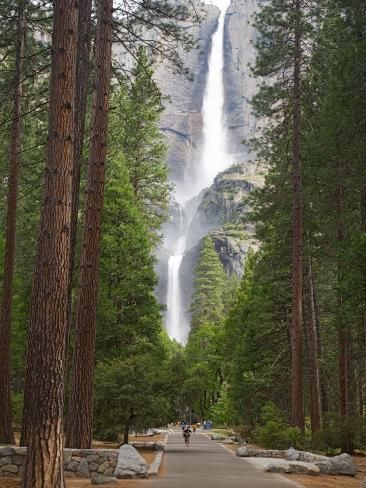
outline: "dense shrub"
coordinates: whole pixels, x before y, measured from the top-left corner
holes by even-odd
[[[292,446],[298,448],[302,448],[304,444],[304,438],[300,429],[288,425],[285,420],[282,412],[272,403],[267,403],[263,409],[260,424],[255,431],[255,438],[258,443],[264,447],[274,449],[287,449]]]

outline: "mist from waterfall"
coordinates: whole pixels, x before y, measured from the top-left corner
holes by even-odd
[[[224,61],[224,35],[225,13],[230,4],[230,0],[215,0],[210,2],[220,9],[217,28],[212,37],[212,45],[208,63],[208,70],[202,108],[203,132],[201,156],[194,171],[187,180],[187,184],[176,193],[176,200],[185,211],[186,219],[181,218],[179,231],[175,237],[175,242],[172,248],[172,253],[168,260],[168,278],[166,328],[170,337],[185,345],[188,339],[190,328],[187,311],[184,310],[181,283],[181,268],[182,260],[186,250],[187,236],[190,222],[193,217],[194,211],[198,203],[198,198],[194,206],[191,199],[198,196],[203,189],[210,186],[217,174],[229,166],[230,162],[226,146],[226,131],[223,121],[224,95],[224,79],[223,75]]]

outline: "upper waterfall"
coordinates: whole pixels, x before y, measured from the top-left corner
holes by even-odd
[[[206,3],[211,4],[219,8],[220,12],[216,29],[212,36],[211,43],[211,49],[208,61],[208,68],[201,112],[202,118],[202,136],[201,147],[199,158],[191,169],[190,173],[186,179],[185,185],[179,187],[176,196],[177,201],[183,204],[195,196],[199,194],[201,190],[210,186],[217,174],[228,167],[230,163],[227,148],[226,139],[226,129],[224,125],[224,98],[225,96],[223,71],[224,67],[224,35],[225,15],[226,11],[230,4],[230,0],[214,0]]]
[[[223,108],[224,110],[224,78],[223,74],[224,62],[224,35],[225,13],[230,4],[230,0],[216,0],[212,3],[220,8],[221,12],[218,21],[218,27],[212,38],[212,45],[208,68],[207,81],[204,95],[202,111],[203,125],[203,136],[202,159],[198,169],[197,193],[202,189],[211,185],[217,174],[226,168],[229,164],[229,158],[227,149],[226,130],[224,123]]]

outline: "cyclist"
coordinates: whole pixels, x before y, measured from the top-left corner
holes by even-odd
[[[191,430],[189,426],[188,425],[184,427],[183,434],[183,435],[185,442],[186,447],[188,447],[190,443],[190,436],[192,431]]]

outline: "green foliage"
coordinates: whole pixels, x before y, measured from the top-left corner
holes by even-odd
[[[191,325],[192,331],[197,329],[206,323],[213,324],[219,324],[224,315],[224,303],[223,299],[227,278],[218,256],[214,248],[211,237],[207,236],[203,241],[198,263],[195,273],[194,288],[192,299],[191,311],[192,315]]]
[[[211,406],[209,412],[208,417],[213,420],[214,425],[219,426],[224,426],[233,425],[233,420],[235,417],[235,413],[232,406],[230,398],[228,394],[228,385],[224,383],[221,388],[219,398],[216,403]]]
[[[124,431],[127,425],[130,429],[140,432],[154,425],[164,425],[169,417],[169,401],[161,394],[163,386],[159,372],[161,358],[153,353],[140,352],[134,355],[99,362],[96,369],[95,382],[95,434],[99,437],[107,440],[116,439],[119,433]]]
[[[138,344],[144,344],[148,347],[152,347],[160,342],[161,319],[160,308],[154,295],[154,290],[157,279],[154,270],[154,260],[151,254],[152,244],[144,222],[135,200],[124,162],[115,159],[111,164],[106,187],[103,223],[102,252],[100,266],[100,296],[98,308],[97,349],[97,356],[100,360],[106,357],[118,357],[122,354],[128,354],[130,348],[134,348]]]
[[[153,71],[144,49],[140,48],[137,54],[137,63],[132,72],[132,81],[125,80],[115,91],[111,104],[113,108],[111,113],[110,130],[113,135],[112,152],[112,157],[117,159],[123,155],[137,203],[145,218],[145,223],[156,238],[162,224],[167,217],[170,194],[172,187],[168,180],[169,172],[166,162],[167,148],[165,138],[159,128],[159,120],[163,109],[161,101],[162,96],[158,87],[153,79]]]
[[[299,428],[291,427],[285,422],[283,413],[272,403],[268,403],[263,407],[260,425],[256,430],[255,433],[256,440],[264,447],[274,449],[286,449],[293,447],[300,449],[304,446],[304,441],[303,436]]]

